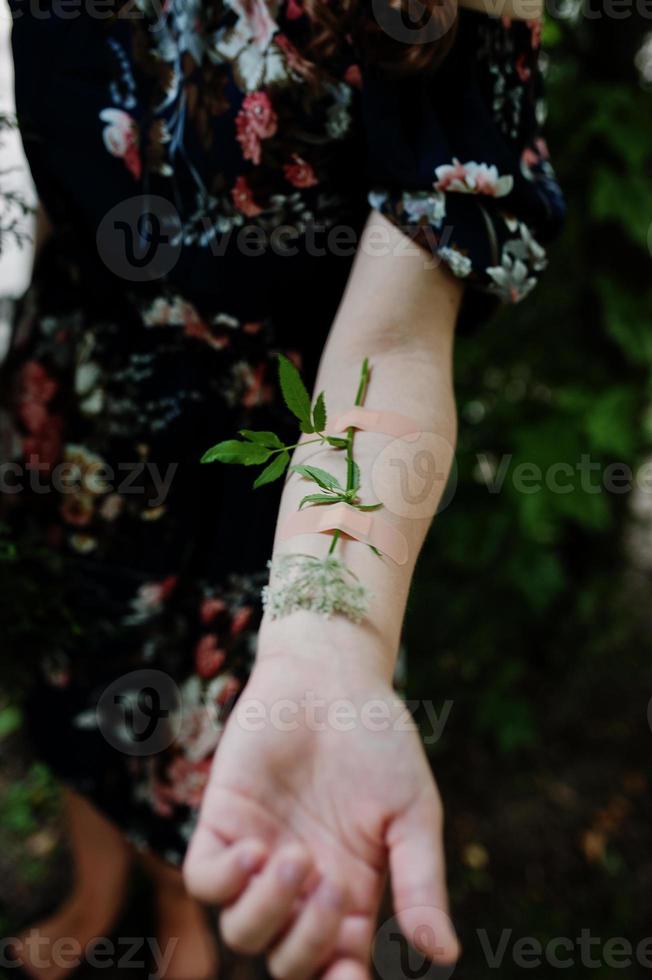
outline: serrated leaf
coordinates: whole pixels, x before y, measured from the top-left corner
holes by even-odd
[[[361,476],[360,469],[359,465],[353,459],[352,462],[353,486],[355,490],[359,489],[360,485]]]
[[[298,507],[301,509],[305,503],[324,504],[329,504],[341,501],[341,497],[335,495],[321,494],[310,494],[303,497]]]
[[[258,431],[242,429],[238,431],[245,439],[253,443],[256,443],[269,448],[282,448],[283,444],[278,436],[274,432],[268,431]]]
[[[309,465],[294,465],[291,470],[309,479],[313,480],[324,489],[336,491],[343,491],[344,489],[340,484],[336,477],[321,468]]]
[[[322,432],[326,426],[327,416],[324,395],[321,391],[316,400],[312,412],[312,419],[315,431]]]
[[[290,410],[301,422],[302,432],[313,432],[314,430],[311,419],[311,406],[308,392],[295,365],[283,354],[279,354],[279,378],[281,389],[285,403]]]
[[[332,447],[340,449],[346,448],[348,444],[348,440],[344,438],[332,436],[327,436],[326,440]]]
[[[279,453],[259,475],[254,482],[253,487],[256,488],[274,481],[281,477],[285,470],[290,460],[290,456],[288,452]]]
[[[227,440],[217,444],[206,452],[201,459],[202,463],[220,462],[225,463],[237,463],[247,465],[253,465],[265,463],[269,458],[272,452],[267,448],[254,443],[235,440]]]

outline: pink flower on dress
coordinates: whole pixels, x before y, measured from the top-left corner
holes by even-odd
[[[62,434],[63,426],[62,419],[57,416],[47,416],[45,424],[37,431],[30,434],[23,439],[22,451],[26,461],[26,468],[31,469],[49,469],[56,464],[60,457],[62,445]]]
[[[234,636],[245,630],[252,620],[253,614],[253,609],[247,605],[237,610],[232,619],[230,630],[232,635]]]
[[[20,403],[18,409],[18,415],[22,423],[29,432],[36,433],[44,427],[48,418],[47,408],[45,403],[24,400]]]
[[[57,392],[58,386],[57,382],[49,376],[43,365],[36,361],[28,361],[23,366],[20,377],[21,400],[45,404],[49,402]]]
[[[252,191],[245,177],[240,175],[237,180],[231,191],[232,197],[235,207],[247,217],[254,217],[262,214],[262,209],[255,202]]]
[[[202,679],[207,680],[214,676],[222,666],[225,660],[225,652],[217,646],[217,638],[212,634],[207,634],[200,639],[195,650],[195,660],[197,673]]]
[[[177,576],[169,576],[159,582],[147,583],[141,586],[138,593],[138,597],[143,606],[149,609],[157,609],[166,601],[174,590],[178,581]]]
[[[344,81],[351,86],[357,89],[362,87],[362,77],[359,65],[355,64],[349,66],[346,70],[344,76]]]
[[[292,156],[293,163],[284,164],[284,174],[289,183],[298,188],[308,188],[316,185],[318,181],[314,171],[310,164],[294,153]]]
[[[543,28],[543,20],[539,18],[527,22],[529,29],[530,27],[532,48],[536,50],[536,49],[540,48]]]
[[[263,92],[255,92],[246,96],[236,119],[236,136],[242,147],[243,156],[256,164],[260,164],[261,154],[261,141],[274,135],[277,130],[278,121],[270,100],[267,94]]]
[[[176,803],[194,808],[199,807],[208,781],[211,765],[211,759],[209,758],[196,762],[191,761],[183,756],[178,756],[167,769],[167,776],[171,784],[170,795]]]
[[[269,385],[264,383],[266,375],[265,365],[261,364],[254,368],[249,370],[245,369],[245,374],[244,379],[246,388],[241,400],[241,404],[246,407],[253,407],[268,402],[271,395],[271,389]]]
[[[543,137],[538,137],[535,142],[536,147],[542,159],[547,160],[550,156],[548,145]]]
[[[528,64],[526,55],[522,53],[516,60],[515,67],[520,80],[525,83],[531,78],[531,70]]]
[[[444,165],[437,167],[435,172],[437,180],[434,186],[436,190],[460,193],[481,194],[496,198],[502,197],[510,193],[513,187],[513,177],[509,175],[500,176],[495,165],[490,165],[473,161],[463,164],[455,157],[452,165]]]
[[[288,0],[285,10],[286,16],[289,20],[299,19],[303,15],[304,11],[302,3],[298,0]]]
[[[108,108],[100,111],[100,119],[107,124],[102,134],[105,146],[111,155],[122,159],[132,175],[137,179],[142,175],[142,165],[138,146],[139,134],[137,123],[130,115],[122,110],[114,108]]]
[[[314,73],[314,64],[303,57],[285,34],[277,33],[274,39],[274,43],[284,54],[287,65],[291,70],[304,77],[311,77]]]
[[[216,699],[218,705],[224,706],[228,704],[232,699],[238,695],[242,688],[242,684],[241,681],[234,677],[230,677],[219,692]]]
[[[224,600],[219,598],[207,598],[203,600],[200,609],[200,618],[202,623],[207,624],[211,622],[217,615],[226,609],[226,604]]]

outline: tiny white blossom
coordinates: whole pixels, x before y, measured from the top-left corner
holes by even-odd
[[[421,218],[425,218],[429,223],[440,225],[446,215],[446,195],[439,191],[425,191],[421,192],[404,192],[403,197],[403,203],[405,212],[412,221],[418,222]]]
[[[528,295],[535,286],[537,282],[536,278],[530,276],[527,265],[519,259],[515,259],[505,250],[503,254],[501,266],[487,268],[487,273],[493,281],[490,291],[503,299],[514,303],[518,302]]]
[[[447,247],[443,247],[439,249],[439,254],[442,259],[456,276],[463,278],[469,276],[472,271],[472,263],[470,259],[455,248]]]
[[[271,573],[269,584],[262,589],[263,604],[272,619],[280,618],[298,610],[310,610],[329,617],[334,613],[339,613],[356,622],[361,621],[367,611],[370,593],[359,581],[353,572],[340,560],[331,556],[320,558],[303,554],[283,554],[268,564]]]

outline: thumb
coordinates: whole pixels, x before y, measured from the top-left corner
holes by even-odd
[[[395,818],[389,826],[387,837],[394,907],[402,932],[413,946],[437,964],[452,964],[460,955],[460,945],[448,913],[448,900],[445,876],[445,863],[443,847],[443,821],[441,805],[434,789],[432,793],[425,791],[419,799]]]

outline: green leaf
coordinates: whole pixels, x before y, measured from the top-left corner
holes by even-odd
[[[316,400],[313,409],[312,419],[315,432],[322,432],[326,426],[327,416],[325,404],[324,393],[321,391]]]
[[[315,482],[324,489],[331,490],[343,491],[344,489],[340,484],[336,477],[324,470],[318,467],[307,465],[296,465],[292,467],[292,471],[296,472],[305,477]]]
[[[283,444],[278,436],[274,432],[268,431],[255,431],[246,429],[242,429],[238,431],[246,440],[270,448],[282,448]]]
[[[235,463],[250,465],[265,463],[271,455],[271,451],[265,447],[249,442],[234,440],[228,440],[219,443],[207,451],[201,459],[202,463],[220,462],[225,463]]]
[[[346,448],[348,444],[348,440],[346,438],[331,436],[326,436],[326,440],[328,444],[335,448],[341,449]]]
[[[358,488],[359,490],[361,477],[359,465],[353,459],[352,461],[353,487],[357,492]]]
[[[366,512],[370,511],[374,511],[382,508],[383,504],[379,502],[380,503],[363,505],[363,504],[354,505],[358,510]]]
[[[272,482],[282,476],[290,459],[290,455],[287,451],[279,454],[272,461],[259,475],[254,482],[253,487],[257,488],[261,486]]]
[[[282,354],[279,354],[279,379],[282,392],[286,405],[290,410],[300,421],[302,431],[307,433],[314,431],[311,419],[311,410],[310,397],[297,369],[291,361]]]
[[[298,508],[301,509],[305,503],[322,504],[330,504],[338,502],[342,499],[340,496],[325,494],[311,494],[305,496],[301,501]]]
[[[22,721],[22,717],[19,709],[13,706],[9,706],[0,710],[0,740],[12,734],[19,729]]]

